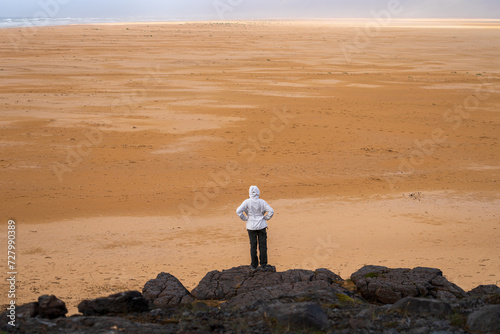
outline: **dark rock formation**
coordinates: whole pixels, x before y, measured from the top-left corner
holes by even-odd
[[[38,313],[42,318],[53,319],[61,317],[65,317],[68,311],[64,302],[53,295],[43,295],[38,298]]]
[[[78,334],[95,333],[276,333],[291,332],[312,333],[317,331],[332,333],[499,333],[500,308],[496,286],[482,286],[472,290],[470,296],[443,278],[440,270],[431,268],[393,269],[376,266],[367,266],[352,275],[355,287],[327,269],[318,269],[314,271],[296,269],[283,272],[269,271],[250,271],[248,267],[240,267],[208,273],[193,292],[197,301],[172,274],[160,273],[157,278],[146,283],[143,295],[135,290],[81,302],[78,310],[84,314],[65,317],[65,304],[53,296],[41,296],[38,301],[15,308],[16,317],[15,328],[11,323],[13,309],[0,315],[0,331],[19,333],[74,333]],[[358,292],[369,298],[375,303],[367,303]],[[396,300],[393,305],[379,305],[390,300]],[[356,288],[357,292],[347,290],[345,286]]]
[[[289,270],[284,272],[268,271],[251,271],[248,266],[242,266],[220,272],[216,271],[209,272],[192,292],[197,299],[204,300],[226,300],[222,307],[242,307],[255,306],[259,303],[279,300],[281,301],[314,300],[326,303],[335,303],[339,301],[339,294],[346,295],[346,298],[358,298],[340,285],[343,281],[341,277],[326,269],[319,269],[315,271],[298,269]]]
[[[82,301],[78,306],[78,311],[84,315],[88,316],[112,314],[125,314],[133,312],[143,312],[149,310],[148,302],[139,291],[129,291],[125,292],[114,294],[107,297],[102,297],[95,299]]]
[[[65,317],[68,312],[65,303],[54,295],[43,295],[39,297],[37,302],[33,302],[29,303],[16,307],[14,313],[16,318],[26,318],[39,317],[47,319],[54,319],[62,317]],[[2,317],[5,313],[2,313]]]
[[[321,331],[327,329],[329,325],[328,316],[319,304],[312,302],[298,302],[300,303],[288,304],[277,303],[269,305],[263,308],[263,310],[266,316],[277,320],[278,322],[285,331]]]
[[[440,317],[446,317],[452,315],[452,309],[450,304],[444,302],[439,300],[424,298],[405,297],[405,298],[399,300],[392,305],[391,309],[407,314],[434,315]]]
[[[359,290],[360,294],[369,302],[388,304],[394,303],[400,299],[406,297],[430,297],[450,301],[466,297],[467,293],[459,287],[445,279],[439,269],[420,267],[412,269],[399,268],[397,269],[391,269],[381,266],[374,266],[370,265],[362,268],[355,273],[351,275],[351,279]]]
[[[12,331],[24,333],[28,333],[37,332],[33,330],[34,326],[29,325],[25,326],[21,325],[31,321],[36,318],[39,323],[55,319],[64,318],[68,311],[64,302],[53,295],[43,295],[38,298],[38,301],[29,303],[19,306],[9,305],[6,312],[0,313],[0,332],[6,331],[8,332]],[[54,326],[51,322],[49,326]]]
[[[242,266],[224,270],[221,272],[216,270],[208,273],[205,276],[200,282],[196,288],[192,290],[191,294],[196,298],[200,300],[226,300],[236,296],[238,291],[247,280],[252,277],[256,277],[255,281],[260,281],[259,279],[268,276],[273,271],[263,271],[261,270],[251,271],[249,266]],[[261,282],[257,284],[262,284]]]
[[[284,272],[268,271],[251,271],[247,265],[226,270],[209,272],[192,292],[192,295],[201,300],[227,300],[226,306],[247,306],[257,301],[267,301],[279,299],[316,298],[321,299],[325,302],[338,301],[336,294],[351,294],[339,285],[343,282],[341,277],[326,269],[319,269],[315,271],[298,269],[289,270]]]
[[[170,274],[162,272],[163,273],[158,274],[156,278],[151,280],[146,283],[142,291],[145,298],[157,307],[165,307],[168,305],[175,305],[189,303],[193,302],[195,300],[179,280]]]
[[[16,308],[16,316],[20,318],[28,318],[37,316],[39,313],[39,303],[37,302],[32,302],[20,306]]]
[[[500,305],[489,305],[475,311],[468,316],[467,321],[467,325],[468,329],[474,332],[485,333],[500,333]]]
[[[61,318],[50,321],[41,319],[37,317],[33,318],[24,319],[14,328],[12,327],[6,328],[7,332],[23,333],[30,334],[36,333],[65,334],[97,334],[132,333],[165,334],[163,333],[176,333],[178,326],[175,324],[166,324],[146,323],[143,321],[134,321],[122,317],[112,316],[73,316],[75,317]]]
[[[479,297],[483,297],[489,295],[500,294],[500,287],[492,284],[490,285],[480,285],[477,287],[469,291],[468,293],[470,296]]]
[[[299,301],[315,301],[330,304],[340,303],[346,300],[352,301],[359,300],[358,296],[352,294],[347,290],[336,284],[329,284],[324,281],[305,281],[293,283],[283,283],[268,287],[264,287],[251,291],[241,293],[222,304],[222,308],[231,308],[256,307],[261,303],[268,303],[272,301],[278,301],[291,303]]]

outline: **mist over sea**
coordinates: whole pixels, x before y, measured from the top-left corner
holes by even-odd
[[[122,18],[124,17],[116,18],[74,18],[70,17],[62,18],[53,18],[41,17],[39,18],[33,17],[31,18],[0,18],[0,28],[32,27],[54,26],[82,24],[120,23],[127,22],[165,22],[188,21],[195,21],[209,19],[208,17],[200,17],[196,18],[190,17],[171,17],[167,18],[163,17],[130,17]]]

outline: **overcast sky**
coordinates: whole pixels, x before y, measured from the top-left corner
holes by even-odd
[[[411,18],[493,18],[500,19],[500,0],[0,0],[0,17],[49,17],[60,18],[71,17],[76,18],[99,17],[105,18],[114,17],[144,17],[159,18],[167,20],[184,19],[261,19],[284,18],[334,18],[343,17],[360,18],[373,17],[375,13],[395,7],[402,9],[399,13],[393,13],[392,17]]]

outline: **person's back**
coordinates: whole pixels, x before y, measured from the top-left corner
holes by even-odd
[[[240,205],[236,211],[241,220],[246,221],[246,228],[249,235],[251,247],[251,260],[252,258],[251,268],[256,269],[259,262],[257,256],[257,242],[259,245],[260,263],[264,270],[267,265],[267,236],[266,229],[268,226],[267,221],[271,219],[274,214],[274,210],[264,200],[260,199],[260,192],[257,186],[251,186],[249,190],[249,199],[247,199]]]

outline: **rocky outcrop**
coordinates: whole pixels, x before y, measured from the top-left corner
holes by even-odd
[[[352,295],[349,291],[338,285],[334,284],[330,284],[324,281],[300,281],[302,282],[291,283],[285,282],[268,287],[264,287],[251,291],[244,292],[239,294],[222,304],[222,308],[254,308],[263,303],[267,303],[277,301],[285,302],[310,301],[315,301],[328,304],[332,304],[339,303],[343,300],[350,300],[359,299],[358,295]]]
[[[68,312],[65,303],[54,295],[43,295],[38,298],[38,313],[42,318],[53,319],[61,317],[65,317]]]
[[[468,294],[471,296],[480,297],[484,297],[490,295],[500,295],[500,287],[492,284],[490,285],[480,285],[477,287],[469,291]]]
[[[269,305],[263,308],[265,316],[275,320],[279,323],[281,327],[287,331],[323,331],[327,329],[329,325],[328,317],[326,313],[318,303],[312,302],[298,302],[300,303],[289,304],[277,303]]]
[[[261,270],[252,271],[249,266],[240,266],[225,270],[220,271],[216,270],[207,273],[196,287],[191,292],[194,297],[200,300],[226,300],[238,295],[238,290],[243,289],[240,291],[248,290],[248,286],[252,284],[246,281],[252,281],[257,284],[252,286],[256,288],[263,286],[262,278],[269,278],[276,273],[276,269],[272,266],[270,270],[265,271]],[[268,279],[267,284],[271,281]]]
[[[65,303],[54,295],[43,295],[39,297],[37,302],[33,302],[22,305],[15,308],[15,312],[12,313],[18,318],[28,318],[37,317],[47,319],[54,319],[58,318],[65,317],[68,312]],[[6,319],[6,314],[10,312],[2,313],[2,317]]]
[[[452,315],[452,310],[451,305],[447,303],[439,300],[424,298],[405,297],[405,298],[399,300],[391,306],[391,309],[398,311],[404,314],[432,315],[440,317],[446,317]]]
[[[15,309],[16,311],[15,313],[17,317],[22,318],[28,318],[37,316],[39,313],[39,303],[37,302],[32,302],[20,306]]]
[[[467,325],[468,329],[474,332],[485,333],[500,333],[500,305],[489,305],[475,311],[468,316],[467,321]]]
[[[78,311],[84,315],[88,316],[114,314],[125,314],[133,312],[143,312],[148,310],[148,302],[139,291],[129,291],[120,293],[114,294],[107,297],[102,297],[90,300],[83,300],[78,306]]]
[[[139,291],[129,291],[95,299],[83,301],[79,306],[79,311],[83,314],[66,317],[65,304],[54,296],[41,296],[37,302],[26,304],[16,308],[16,327],[8,324],[11,309],[0,316],[0,331],[23,333],[185,333],[280,333],[285,332],[384,333],[499,333],[500,297],[498,286],[480,286],[467,293],[445,279],[440,270],[431,268],[393,269],[377,266],[365,266],[351,276],[355,285],[326,269],[308,270],[296,269],[278,272],[273,268],[268,271],[252,271],[247,267],[239,267],[208,273],[191,294],[173,275],[162,273],[145,284],[142,295]],[[395,302],[381,306],[391,300]]]
[[[453,301],[457,299],[466,297],[467,293],[462,289],[449,281],[443,277],[441,270],[433,268],[418,267],[413,269],[400,268],[392,269],[382,266],[377,266],[369,265],[362,268],[350,276],[363,298],[372,303],[392,304],[405,297],[430,297],[448,301]]]
[[[358,298],[341,286],[343,281],[341,277],[326,269],[317,269],[316,271],[296,269],[283,272],[269,271],[251,271],[247,265],[226,270],[209,272],[192,292],[192,295],[201,300],[225,300],[223,307],[235,307],[239,308],[253,306],[257,303],[288,300],[316,300],[325,303],[334,303],[339,301],[339,294],[354,298]]]
[[[190,303],[195,300],[189,292],[177,278],[170,274],[162,272],[163,273],[158,274],[156,278],[151,280],[146,283],[142,291],[144,297],[156,307],[165,307],[169,305],[174,305]]]
[[[164,324],[148,323],[144,321],[136,321],[127,319],[123,317],[113,316],[75,316],[71,317],[55,319],[50,321],[38,317],[23,319],[14,327],[2,327],[8,332],[32,334],[37,333],[64,334],[91,334],[140,333],[157,334],[176,333],[178,329],[177,324]]]

